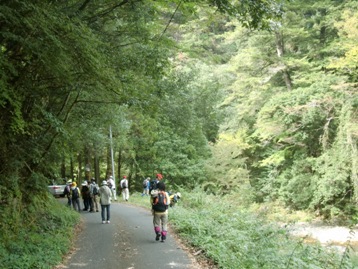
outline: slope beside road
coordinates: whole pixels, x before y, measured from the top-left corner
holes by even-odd
[[[200,268],[178,244],[172,234],[168,233],[167,240],[163,243],[159,241],[155,241],[155,236],[152,221],[152,217],[151,212],[142,208],[133,206],[128,204],[115,202],[111,204],[111,224],[102,224],[101,219],[100,212],[93,213],[83,212],[81,214],[83,222],[82,229],[79,233],[75,244],[75,248],[63,264],[56,268],[64,268],[75,269],[80,268],[93,269],[97,268],[110,269],[155,269],[180,268],[195,269]]]

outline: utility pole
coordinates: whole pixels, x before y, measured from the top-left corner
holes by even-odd
[[[116,188],[115,170],[114,167],[114,156],[113,149],[112,134],[112,130],[110,125],[109,129],[110,135],[110,142],[111,158],[112,174],[114,182],[114,188]]]

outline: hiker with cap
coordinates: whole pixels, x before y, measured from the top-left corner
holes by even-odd
[[[67,202],[67,206],[70,207],[71,207],[71,197],[70,192],[71,190],[72,180],[68,180],[66,183],[66,185],[64,189],[64,192],[63,193],[68,200]]]
[[[109,176],[109,179],[107,180],[108,186],[109,187],[111,191],[112,199],[115,199],[113,200],[117,201],[116,190],[115,182],[113,176]]]
[[[70,193],[72,205],[74,210],[78,210],[79,213],[80,211],[80,191],[78,187],[76,182],[72,182],[71,187]]]
[[[90,194],[90,190],[87,181],[85,180],[82,184],[81,191],[81,195],[83,200],[84,208],[83,210],[85,211],[89,211],[90,209],[91,204],[90,201],[91,199]]]
[[[120,183],[120,186],[122,190],[122,194],[123,200],[128,201],[129,197],[129,193],[128,182],[126,175],[125,177],[124,175]]]
[[[112,194],[107,182],[107,181],[104,180],[99,190],[100,197],[101,211],[102,224],[108,223],[109,225],[110,221],[110,210],[111,198]]]
[[[162,174],[158,173],[159,174],[156,174],[155,180],[154,178],[151,182],[150,180],[149,194],[151,194],[153,190],[157,190],[157,185],[163,178]]]
[[[170,202],[169,194],[165,190],[165,186],[164,182],[159,181],[157,185],[157,190],[153,190],[151,196],[151,203],[152,207],[153,219],[154,231],[156,235],[155,240],[159,241],[161,237],[161,242],[164,242],[166,240],[168,228],[168,206]]]
[[[143,188],[143,191],[141,195],[143,198],[143,196],[147,196],[149,195],[150,181],[150,177],[146,177],[148,178],[145,178],[142,184]]]
[[[96,182],[95,178],[92,178],[90,186],[91,199],[92,201],[93,211],[94,213],[94,209],[97,212],[99,212],[98,205],[99,187]]]

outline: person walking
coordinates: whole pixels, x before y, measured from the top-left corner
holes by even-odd
[[[170,202],[170,199],[168,194],[165,190],[165,186],[164,182],[158,182],[157,186],[158,192],[153,192],[151,199],[153,218],[154,231],[156,235],[155,240],[158,241],[161,237],[161,242],[165,242],[167,234],[168,228],[168,206]]]
[[[155,180],[154,178],[151,182],[150,180],[149,194],[151,194],[153,190],[157,190],[157,185],[163,178],[162,174],[158,173],[159,174],[156,174]]]
[[[129,197],[129,194],[128,181],[126,177],[127,176],[123,176],[122,181],[121,179],[120,185],[122,190],[122,194],[123,200],[128,201]]]
[[[148,196],[149,194],[150,181],[150,177],[147,177],[143,182],[143,192],[141,196],[143,197],[144,196]]]
[[[102,185],[99,190],[100,197],[101,211],[102,224],[108,223],[109,225],[110,221],[110,208],[112,193],[110,189],[107,185],[108,184],[107,181],[103,180]]]
[[[68,199],[67,204],[68,207],[71,207],[72,204],[71,197],[70,193],[71,191],[72,180],[68,180],[65,187],[64,192],[65,197]]]
[[[72,182],[71,187],[70,193],[72,205],[74,210],[78,210],[79,213],[80,211],[80,191],[78,187],[76,182]]]
[[[99,188],[99,187],[96,182],[94,178],[92,178],[90,188],[91,195],[92,201],[92,209],[93,213],[95,209],[96,212],[99,212],[98,204]]]
[[[108,187],[109,187],[111,191],[112,197],[113,200],[117,201],[116,188],[115,184],[115,180],[114,180],[113,176],[110,176],[108,180],[107,179]]]
[[[83,200],[84,208],[83,210],[85,211],[89,211],[90,209],[90,190],[87,181],[85,180],[82,184],[81,191],[81,195]]]

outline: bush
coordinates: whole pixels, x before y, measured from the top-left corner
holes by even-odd
[[[75,226],[79,221],[79,214],[72,210],[66,208],[52,197],[48,197],[49,201],[38,199],[34,199],[34,203],[26,208],[21,208],[21,212],[11,212],[10,208],[1,212],[2,223],[0,224],[2,232],[0,236],[1,243],[0,248],[0,263],[2,268],[14,269],[17,268],[52,268],[61,262],[63,255],[67,253],[71,245],[72,233]]]

